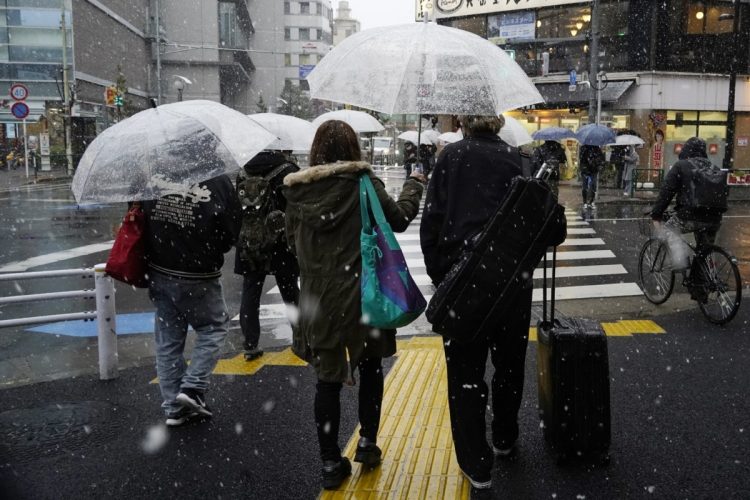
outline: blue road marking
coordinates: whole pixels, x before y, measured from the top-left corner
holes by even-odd
[[[27,329],[27,331],[42,333],[75,337],[97,337],[97,325],[95,320],[76,320],[74,321],[65,321],[40,325]],[[154,333],[154,312],[142,313],[120,314],[116,316],[116,326],[118,335],[126,335],[150,333]]]

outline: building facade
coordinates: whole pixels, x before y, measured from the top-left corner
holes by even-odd
[[[338,5],[337,13],[333,23],[333,45],[338,45],[338,43],[355,33],[360,32],[360,23],[358,20],[351,17],[351,11],[348,1],[341,0]]]
[[[708,140],[713,162],[721,164],[725,147],[729,86],[728,70],[736,56],[738,74],[735,107],[738,113],[735,140],[735,167],[750,166],[750,28],[750,2],[741,2],[739,43],[735,43],[732,18],[734,3],[730,0],[599,0],[599,71],[604,72],[601,95],[603,121],[617,128],[634,129],[645,138],[650,149],[648,163],[660,166],[671,164],[685,139],[698,134]],[[545,103],[514,114],[525,122],[531,131],[551,125],[575,128],[588,122],[589,101],[597,95],[588,83],[591,60],[592,2],[575,0],[526,0],[510,2],[467,0],[416,0],[416,18],[421,19],[428,4],[435,5],[430,16],[442,24],[467,30],[490,40],[505,50],[532,78],[545,99]],[[571,86],[571,74],[574,70],[577,85]],[[642,151],[641,164],[647,162]]]

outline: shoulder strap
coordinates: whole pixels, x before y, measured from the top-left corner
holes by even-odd
[[[372,225],[369,215],[371,212],[377,224],[386,223],[385,216],[378,198],[377,193],[368,174],[364,174],[360,176],[360,206],[362,225],[363,229],[367,232],[372,232]]]
[[[289,163],[285,163],[283,164],[278,166],[272,170],[264,176],[264,179],[268,181],[275,177],[284,170],[290,165]]]

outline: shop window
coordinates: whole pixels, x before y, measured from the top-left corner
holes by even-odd
[[[482,37],[486,37],[487,29],[487,16],[473,16],[464,18],[450,20],[445,24],[448,26],[470,32]]]
[[[314,54],[300,54],[299,57],[299,64],[302,65],[307,65],[312,63],[313,61],[312,56],[313,58]]]
[[[600,6],[600,15],[601,23],[600,28],[602,36],[623,36],[628,34],[629,5],[629,1],[619,1],[614,3],[602,3]]]
[[[727,2],[697,1],[691,1],[688,7],[686,33],[689,34],[716,34],[731,33],[733,28],[733,24],[732,20],[720,20],[719,17],[723,14],[733,14],[733,5],[727,5]]]
[[[555,8],[540,9],[537,14],[536,30],[536,35],[538,39],[550,39],[573,38],[585,35],[590,29],[591,11],[590,7],[553,7]]]

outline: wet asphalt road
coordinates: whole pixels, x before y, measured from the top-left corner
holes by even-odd
[[[145,498],[181,496],[187,498],[314,498],[319,492],[317,452],[311,419],[313,376],[306,368],[275,367],[252,377],[216,377],[211,399],[219,417],[209,424],[169,432],[167,445],[156,453],[146,454],[141,446],[150,428],[161,420],[157,387],[147,383],[154,375],[150,362],[123,371],[117,380],[105,384],[90,375],[0,390],[0,427],[4,436],[0,449],[0,490],[6,498]],[[521,412],[521,456],[516,463],[496,465],[493,477],[500,498],[750,498],[750,468],[746,453],[750,448],[750,400],[747,396],[750,360],[750,313],[746,305],[731,324],[722,328],[707,324],[695,307],[656,318],[667,334],[612,338],[609,343],[613,418],[612,462],[607,468],[557,467],[544,448],[536,413],[535,343],[530,344],[527,362],[525,395]],[[112,240],[124,206],[77,208],[65,186],[36,188],[0,194],[0,232],[6,239],[0,250],[0,266],[59,250]],[[0,329],[0,361],[37,355],[40,370],[47,360],[70,354],[71,363],[81,362],[83,351],[96,351],[95,340],[33,334],[18,328]],[[640,241],[636,221],[645,206],[625,202],[600,205],[591,223],[629,272],[634,273]],[[750,232],[748,203],[733,203],[718,240],[739,256],[746,282],[750,272]],[[118,313],[152,310],[144,292],[118,286]],[[239,279],[231,273],[232,255],[228,255],[224,278],[228,306],[233,313],[239,309]],[[105,260],[106,251],[43,265],[31,270],[89,266]],[[620,301],[599,300],[581,305],[591,316],[616,315]],[[349,390],[343,404],[342,437],[350,434],[355,424],[355,402]],[[23,314],[67,312],[72,305],[58,301],[23,308]],[[147,336],[136,335],[121,339],[121,359],[127,359],[127,349],[146,342]],[[568,207],[577,210],[577,189],[562,193]],[[28,293],[43,291],[51,286],[36,283],[23,286]],[[19,292],[16,287],[0,283],[0,296]],[[7,423],[21,419],[29,425],[8,431]],[[57,421],[49,416],[66,410],[68,417]],[[19,311],[2,307],[3,318]],[[392,190],[398,191],[398,182],[388,182]]]

